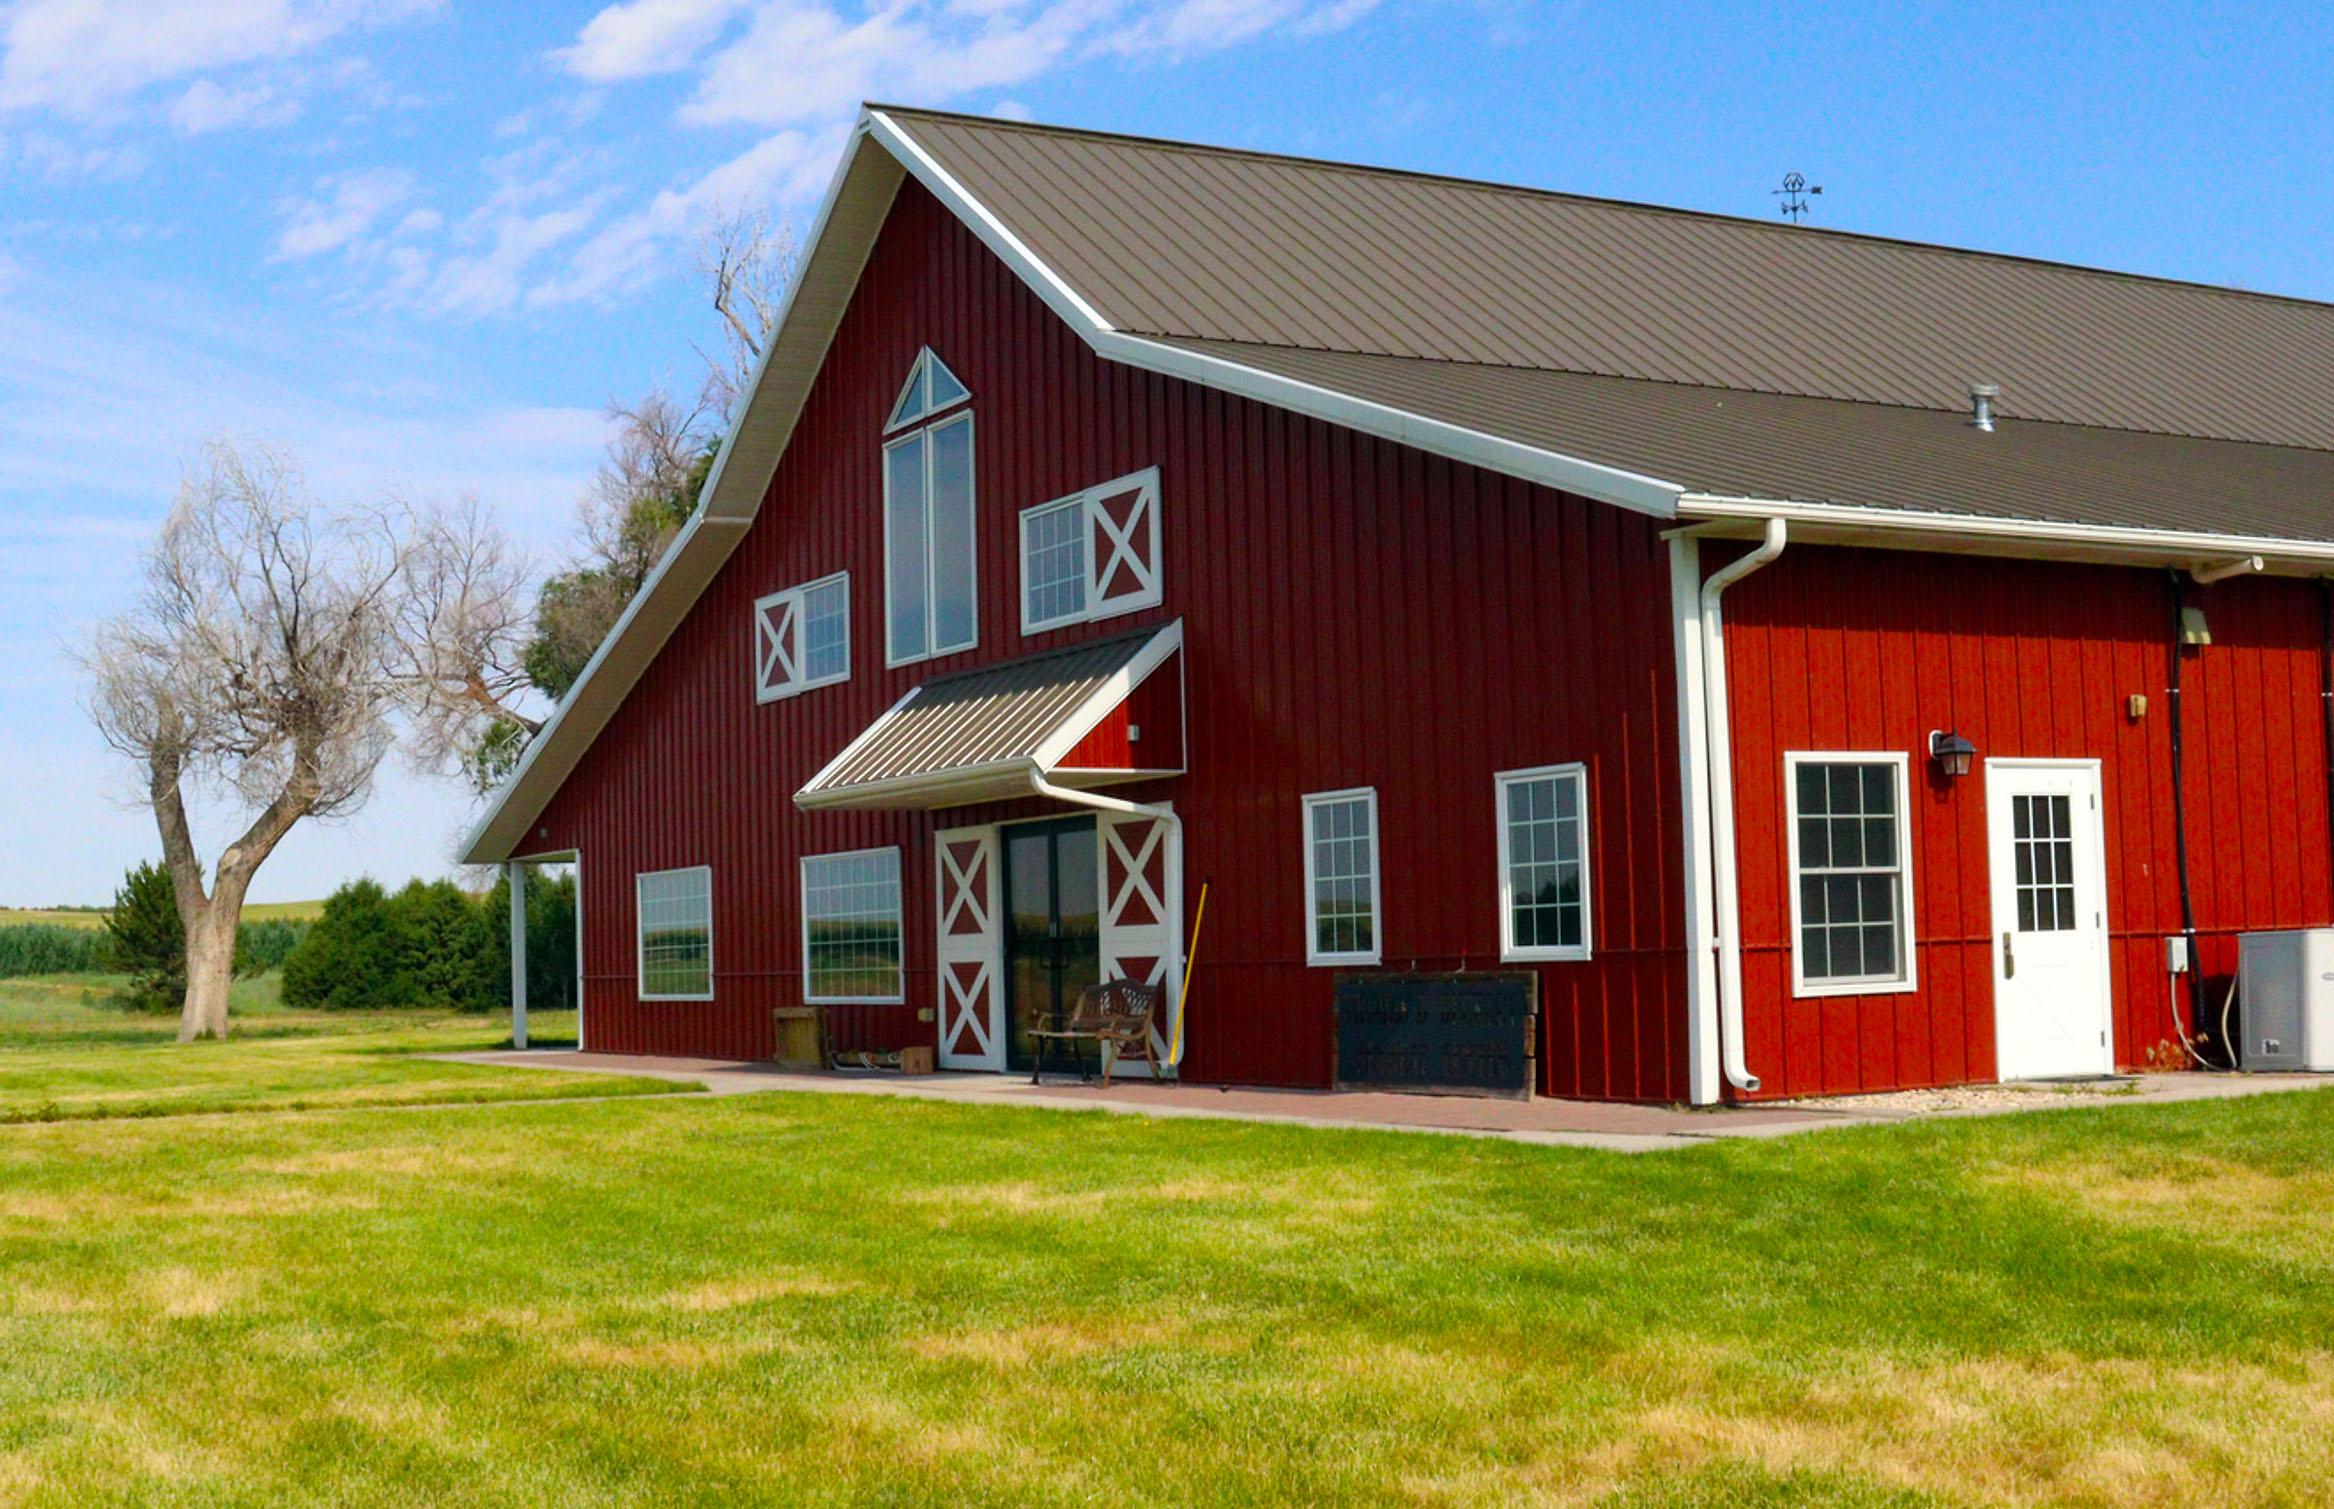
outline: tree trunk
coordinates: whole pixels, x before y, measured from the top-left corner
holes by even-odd
[[[181,1044],[201,1037],[226,1038],[229,1028],[229,1003],[236,939],[242,900],[240,887],[231,896],[224,885],[200,907],[195,921],[186,930],[186,994],[178,1036]]]

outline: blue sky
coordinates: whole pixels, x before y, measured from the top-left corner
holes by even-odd
[[[2331,13],[2305,6],[1667,6],[1443,0],[640,0],[604,7],[490,7],[451,0],[0,0],[0,905],[104,899],[125,865],[158,847],[122,766],[89,733],[63,647],[122,600],[184,457],[207,435],[261,436],[296,451],[326,498],[479,494],[549,556],[562,547],[603,439],[603,407],[658,382],[694,387],[697,344],[716,340],[691,264],[694,238],[716,207],[761,205],[805,225],[859,100],[870,97],[1446,172],[1741,214],[1771,214],[1768,190],[1789,169],[1825,186],[1814,223],[2323,298],[2334,297],[2334,237],[2329,237]],[[461,791],[395,769],[355,820],[296,834],[261,875],[258,898],[311,897],[351,874],[441,873],[470,809]]]

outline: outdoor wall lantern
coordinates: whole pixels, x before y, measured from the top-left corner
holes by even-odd
[[[1956,731],[1932,731],[1929,737],[1929,752],[1944,775],[1953,778],[1967,776],[1977,747]]]

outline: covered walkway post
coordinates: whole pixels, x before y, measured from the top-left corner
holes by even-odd
[[[527,1001],[527,923],[525,896],[526,875],[524,864],[513,860],[505,865],[508,882],[510,908],[509,947],[511,978],[512,1043],[515,1049],[528,1048]]]

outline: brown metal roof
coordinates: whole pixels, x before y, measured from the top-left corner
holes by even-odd
[[[2005,417],[2334,450],[2334,305],[1876,238],[1407,173],[877,106],[1117,330],[1132,333],[1537,369],[1960,412],[1972,382],[1998,383]]]
[[[1118,703],[1132,684],[1182,642],[1179,623],[1091,640],[1032,656],[943,676],[918,686],[862,734],[795,796],[802,807],[936,807],[1029,794],[1029,773],[1049,770],[1056,746],[1075,741],[1099,715]]]
[[[1179,339],[1181,347],[1433,418],[1607,464],[1653,472],[1705,494],[2102,526],[2334,541],[2334,452],[2160,435],[2088,426],[2005,420],[1987,434],[1954,413],[1577,374]]]

